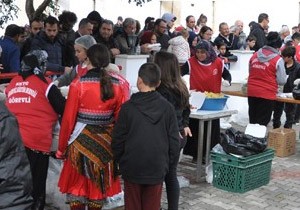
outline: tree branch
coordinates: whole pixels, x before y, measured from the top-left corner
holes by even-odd
[[[52,0],[44,0],[41,5],[37,8],[35,12],[34,17],[39,17],[42,13],[43,15],[43,13],[47,6],[49,6],[49,5],[51,1]]]
[[[26,0],[25,7],[25,11],[29,20],[32,20],[33,18],[33,16],[35,12],[33,5],[33,0]]]

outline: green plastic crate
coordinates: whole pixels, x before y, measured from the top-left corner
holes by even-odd
[[[211,158],[213,165],[213,186],[214,186],[220,189],[232,192],[243,193],[267,184],[269,183],[271,170],[272,160],[274,156],[274,149],[267,149],[265,152],[255,155],[244,157],[239,158],[231,155],[211,152]]]

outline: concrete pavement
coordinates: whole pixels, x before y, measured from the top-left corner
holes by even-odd
[[[269,184],[247,192],[242,194],[240,193],[233,193],[218,189],[205,182],[197,183],[195,182],[196,176],[196,164],[192,163],[192,158],[184,155],[178,167],[178,176],[182,176],[189,180],[190,183],[188,187],[181,188],[180,202],[179,209],[182,210],[300,210],[300,147],[300,143],[298,135],[300,130],[300,126],[294,126],[297,136],[296,154],[284,158],[274,157],[272,162],[271,177]],[[51,191],[47,196],[56,195],[55,200],[60,203],[60,207],[56,207],[49,205],[47,206],[46,210],[63,210],[68,209],[68,205],[63,205],[64,201],[64,196],[56,194],[58,190]],[[167,210],[166,194],[164,188],[162,199],[162,208]],[[113,209],[116,210],[122,210],[125,208],[123,207]],[[239,130],[243,131],[243,127],[239,127]],[[53,185],[54,183],[48,183]]]
[[[195,173],[196,165],[192,163],[191,158],[187,156],[184,156],[178,167],[178,175],[183,176],[190,180],[190,184],[189,187],[181,188],[180,203],[179,209],[194,210],[262,210],[260,209],[269,210],[295,210],[300,209],[300,148],[300,143],[298,135],[297,136],[296,154],[284,158],[274,157],[272,162],[271,177],[269,184],[247,192],[242,194],[238,193],[233,193],[218,189],[205,182],[199,183],[195,182],[196,175]],[[163,209],[167,209],[166,196],[164,191],[162,201]],[[297,134],[299,134],[299,126],[294,126]]]

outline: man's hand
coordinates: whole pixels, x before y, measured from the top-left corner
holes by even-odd
[[[70,67],[65,67],[64,72],[64,74],[69,74],[71,72],[72,68]]]
[[[110,50],[113,56],[114,58],[115,56],[120,54],[120,50],[116,48],[111,48]]]

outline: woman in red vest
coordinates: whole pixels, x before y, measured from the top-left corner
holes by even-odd
[[[186,62],[182,68],[182,75],[190,74],[190,90],[194,90],[203,92],[208,91],[208,92],[221,93],[221,84],[229,86],[231,81],[231,76],[228,70],[224,68],[224,63],[222,59],[218,57],[211,43],[205,40],[200,40],[196,46],[196,55],[192,57]],[[183,153],[187,155],[192,155],[194,162],[197,158],[198,132],[198,127],[199,121],[195,119],[190,119],[190,126],[192,133],[192,137],[188,137],[187,143],[184,149]],[[213,120],[212,122],[211,143],[211,147],[214,147],[219,142],[220,138],[220,124],[219,120]],[[205,129],[204,134],[201,134],[206,136],[206,131],[207,123],[205,123]],[[225,79],[222,81],[222,77]],[[204,144],[204,150],[206,147]]]
[[[32,196],[34,200],[34,206],[31,208],[35,210],[40,210],[44,209],[46,192],[46,183],[49,160],[50,151],[52,140],[52,134],[53,128],[57,121],[59,116],[64,113],[65,99],[58,89],[49,78],[45,78],[44,74],[47,58],[47,52],[40,50],[34,50],[24,57],[22,61],[22,68],[18,75],[13,78],[5,90],[7,98],[6,103],[8,108],[16,117],[18,121],[22,138],[29,161],[32,176],[33,186]]]

